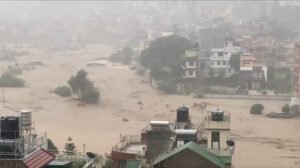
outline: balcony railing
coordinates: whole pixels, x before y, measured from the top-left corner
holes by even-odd
[[[34,138],[31,136],[21,136],[21,132],[17,131],[12,131],[15,132],[15,135],[20,134],[17,138],[11,139],[0,139],[0,146],[8,150],[1,149],[3,150],[0,150],[0,158],[6,158],[4,157],[15,158],[22,158],[34,151],[36,149],[40,147],[47,149],[47,134],[45,133],[38,136]],[[5,131],[8,132],[10,131]]]
[[[134,153],[139,153],[141,152],[137,150],[133,150],[131,151],[127,150],[127,148],[129,145],[138,144],[142,144],[141,140],[141,136],[139,135],[125,135],[127,136],[122,136],[121,138],[121,142],[117,144],[114,146],[113,146],[112,150],[115,151],[123,152]]]

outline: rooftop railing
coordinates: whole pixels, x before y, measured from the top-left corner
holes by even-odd
[[[34,138],[30,136],[25,136],[27,137],[22,136],[14,136],[17,137],[13,139],[1,138],[0,141],[0,158],[8,158],[10,159],[23,158],[27,155],[34,151],[36,149],[40,147],[43,148],[47,148],[47,134],[45,133]],[[11,131],[14,132],[15,132],[15,135],[18,135],[20,133],[17,133],[19,131]],[[10,131],[6,131],[9,132],[10,132]]]
[[[128,146],[135,144],[142,144],[141,140],[141,136],[139,135],[126,135],[121,137],[121,142],[117,144],[114,146],[113,146],[112,150],[115,151],[125,152],[132,153],[140,153],[140,151],[138,150],[127,150]]]

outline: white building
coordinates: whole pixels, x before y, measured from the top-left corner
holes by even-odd
[[[229,77],[233,75],[235,71],[234,70],[231,66],[230,63],[231,56],[234,54],[240,54],[241,50],[241,48],[238,43],[237,43],[233,41],[225,41],[224,43],[224,47],[222,48],[217,48],[211,49],[211,54],[209,58],[209,68],[206,69],[205,72],[206,77],[216,77],[218,76]]]

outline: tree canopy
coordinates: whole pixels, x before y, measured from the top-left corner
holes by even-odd
[[[158,76],[163,74],[162,71],[167,72],[172,78],[176,78],[180,76],[180,72],[181,56],[184,54],[185,50],[191,47],[191,45],[188,39],[175,35],[170,35],[172,36],[161,37],[150,43],[150,46],[146,49],[142,51],[140,60],[142,65],[148,68],[150,68],[151,72],[159,72],[161,73],[152,73],[152,74],[155,79],[156,75],[155,74]]]
[[[130,64],[131,61],[134,54],[134,52],[132,48],[127,46],[128,47],[123,48],[123,50],[119,50],[115,53],[113,53],[110,57],[110,61],[115,62],[120,62],[127,65]]]
[[[70,85],[73,92],[74,93],[78,95],[81,101],[88,103],[92,103],[94,104],[98,102],[100,95],[100,94],[93,84],[87,77],[87,72],[83,70],[79,70],[76,75],[71,77],[68,81],[69,86]]]

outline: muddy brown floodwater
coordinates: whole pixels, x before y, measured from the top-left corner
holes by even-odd
[[[86,143],[86,150],[103,154],[110,151],[112,146],[119,141],[120,133],[134,135],[140,133],[141,129],[145,127],[149,120],[175,120],[175,108],[184,105],[190,107],[195,103],[206,102],[209,109],[220,108],[231,113],[231,123],[232,135],[236,142],[236,148],[233,160],[235,167],[246,168],[300,168],[300,119],[270,119],[263,116],[249,115],[249,107],[255,103],[262,103],[265,107],[265,112],[279,111],[286,101],[229,100],[203,99],[195,99],[189,96],[165,95],[153,89],[147,84],[142,82],[142,77],[136,75],[134,71],[125,66],[118,65],[86,67],[86,63],[108,56],[114,51],[111,46],[93,45],[79,51],[72,51],[64,52],[60,51],[40,50],[32,48],[28,49],[32,54],[16,58],[20,66],[24,65],[31,61],[39,61],[44,64],[24,72],[21,76],[26,82],[26,88],[5,88],[5,95],[6,99],[10,105],[21,108],[40,109],[33,112],[33,118],[38,132],[47,132],[49,138],[62,150],[68,136],[72,137],[79,151],[82,151],[82,146]],[[101,104],[95,105],[77,106],[77,102],[68,98],[62,98],[50,92],[58,86],[66,85],[69,77],[80,69],[84,69],[89,73],[89,77],[101,91]],[[206,113],[191,108],[192,122],[200,124]],[[5,66],[16,64],[14,62],[0,61],[0,70],[4,71]],[[1,113],[12,115],[15,113],[1,107]],[[129,122],[121,121],[125,117]]]

